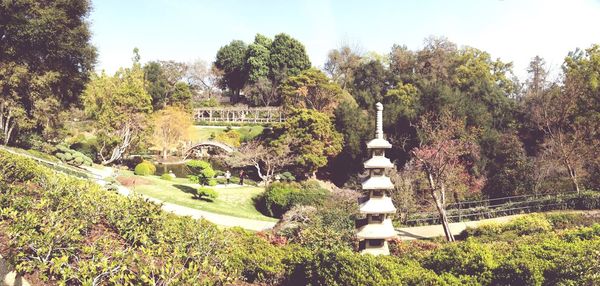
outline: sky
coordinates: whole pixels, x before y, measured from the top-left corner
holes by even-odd
[[[587,48],[596,43],[600,44],[600,0],[463,0],[447,1],[421,0],[404,1],[362,0],[217,0],[211,1],[189,0],[93,0],[93,10],[90,16],[93,43],[98,49],[99,56],[96,70],[112,73],[122,66],[130,66],[134,46],[139,48],[143,62],[154,60],[170,60],[190,62],[200,59],[212,63],[219,48],[236,39],[251,43],[257,32],[271,37],[283,31],[304,43],[313,66],[322,67],[330,50],[346,44],[365,52],[389,53],[393,44],[405,45],[413,51],[423,47],[425,38],[432,36],[443,36],[460,46],[471,46],[485,51],[505,62],[513,62],[515,74],[523,79],[527,76],[526,67],[535,55],[543,56],[552,75],[558,75],[565,55],[577,48]]]

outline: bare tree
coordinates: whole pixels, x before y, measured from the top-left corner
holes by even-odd
[[[288,144],[281,144],[277,146],[266,145],[256,140],[247,143],[242,146],[236,154],[228,159],[228,164],[235,167],[252,166],[256,169],[259,176],[267,186],[273,179],[274,175],[285,167],[293,163],[295,159],[291,154]]]
[[[107,146],[107,142],[112,140],[100,140],[103,142],[99,151],[98,154],[101,160],[101,165],[108,165],[121,158],[125,152],[129,149],[132,143],[144,132],[145,126],[147,119],[145,114],[133,114],[128,118],[130,119],[123,122],[120,128],[115,129],[112,133],[107,135],[117,141],[116,144],[111,144],[111,148]]]
[[[573,191],[580,193],[580,179],[584,170],[584,165],[586,158],[592,150],[592,146],[588,146],[586,139],[592,130],[588,130],[590,125],[572,120],[578,104],[578,92],[577,85],[566,85],[563,90],[556,87],[551,90],[542,93],[535,96],[530,100],[529,105],[532,120],[545,134],[544,142],[543,146],[548,158],[554,160],[559,163],[565,168],[572,185]]]
[[[185,76],[189,84],[196,93],[201,95],[205,98],[210,98],[217,94],[217,83],[219,76],[220,72],[214,66],[212,67],[206,62],[202,60],[196,60],[195,62],[188,64],[187,70]]]

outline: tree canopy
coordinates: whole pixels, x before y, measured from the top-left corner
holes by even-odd
[[[90,1],[25,1],[3,1],[0,5],[0,125],[4,145],[13,140],[15,134],[30,130],[41,133],[49,128],[60,128],[61,123],[57,118],[61,112],[74,105],[78,104],[80,95],[89,77],[96,59],[96,50],[90,43],[91,36],[87,19],[91,6]]]

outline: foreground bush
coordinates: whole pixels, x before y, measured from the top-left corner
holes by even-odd
[[[486,244],[475,238],[451,244],[397,242],[395,248],[399,257],[378,257],[358,254],[343,242],[346,231],[351,231],[350,198],[337,197],[338,206],[326,200],[296,232],[290,232],[292,243],[271,234],[254,234],[237,228],[221,229],[206,221],[176,216],[162,211],[160,206],[137,197],[128,198],[102,190],[97,185],[61,174],[22,158],[0,151],[0,241],[6,242],[0,250],[3,257],[21,273],[29,273],[51,285],[223,285],[407,285],[600,285],[600,225],[594,224],[581,228],[523,236],[510,243],[500,240]]]
[[[154,175],[155,171],[156,173],[156,167],[150,162],[145,160],[140,163],[136,165],[134,170],[134,174],[142,176]]]
[[[43,281],[52,281],[57,284],[78,285],[106,284],[111,285],[202,285],[228,284],[237,281],[265,281],[282,273],[281,260],[269,253],[280,251],[266,241],[255,236],[239,236],[237,232],[223,231],[207,221],[175,216],[161,211],[160,206],[138,198],[126,198],[114,193],[101,190],[99,186],[55,172],[32,162],[0,151],[0,241],[8,241],[7,252],[1,254],[21,273],[34,273]],[[251,247],[266,254],[258,255],[252,250],[242,251],[239,247]],[[248,271],[252,264],[255,270]]]

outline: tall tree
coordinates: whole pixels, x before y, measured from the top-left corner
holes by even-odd
[[[453,64],[457,50],[456,44],[450,42],[447,38],[441,37],[430,37],[425,40],[425,47],[421,50],[417,52],[417,71],[424,79],[431,80],[438,80],[446,83],[450,83],[450,76],[449,72]]]
[[[57,128],[61,121],[56,119],[60,112],[79,102],[79,98],[93,68],[97,52],[90,42],[89,24],[86,19],[91,9],[91,3],[87,1],[41,1],[25,0],[23,1],[3,1],[0,6],[0,128],[4,145],[11,141],[16,133],[33,128],[38,132],[48,128]]]
[[[288,77],[297,75],[301,72],[311,67],[311,63],[305,49],[304,45],[299,41],[286,34],[282,33],[275,36],[270,49],[270,63],[269,63],[271,74],[271,78],[279,78],[283,79]]]
[[[261,78],[265,78],[269,76],[270,72],[269,64],[270,62],[270,51],[272,40],[260,34],[256,34],[254,43],[249,45],[246,52],[245,61],[245,68],[248,74],[248,83],[254,83],[258,82]]]
[[[600,150],[600,49],[600,45],[596,44],[585,50],[578,50],[572,53],[566,58],[563,66],[564,80],[564,92],[571,98],[575,98],[577,108],[573,111],[573,115],[571,119],[580,130],[586,133],[583,139],[587,147],[586,153],[591,154],[587,159],[585,164],[589,174],[596,174],[600,168]],[[588,183],[595,183],[589,187],[600,187],[600,181],[597,176],[588,176]]]
[[[184,80],[188,72],[188,67],[185,63],[181,63],[173,61],[155,61],[146,63],[143,68],[145,76],[146,88],[152,99],[153,108],[156,110],[166,107],[168,105],[177,105],[189,108],[191,107],[191,91],[188,84]]]
[[[353,80],[353,84],[351,89],[351,93],[361,108],[366,109],[373,106],[376,102],[381,101],[384,94],[386,93],[389,86],[388,73],[383,64],[379,61],[369,61],[360,65],[354,73]]]
[[[312,109],[332,115],[335,109],[340,102],[346,100],[352,100],[351,96],[344,91],[335,83],[330,80],[324,73],[317,69],[313,68],[301,72],[298,76],[291,76],[280,87],[285,108],[307,108]]]
[[[415,74],[417,69],[417,56],[415,52],[408,50],[407,46],[402,46],[394,44],[390,53],[390,71],[392,75],[396,78],[396,81],[407,83],[414,82],[415,78]]]
[[[276,146],[281,144],[289,146],[291,151],[297,158],[296,163],[300,168],[304,175],[315,177],[317,170],[327,164],[328,159],[336,155],[341,151],[343,144],[343,140],[342,135],[337,132],[334,127],[329,116],[312,109],[295,109],[289,116],[286,121],[273,127],[273,132],[275,139],[272,143]]]
[[[246,83],[247,77],[244,66],[245,66],[245,61],[247,46],[243,41],[235,40],[229,44],[222,47],[218,50],[214,64],[216,68],[224,72],[219,82],[219,86],[223,89],[230,89],[233,103],[239,101],[240,92]]]
[[[529,77],[526,83],[527,87],[527,95],[538,95],[546,89],[547,85],[547,81],[548,73],[545,66],[546,64],[543,58],[537,55],[531,60],[527,69]]]
[[[358,68],[361,62],[361,56],[354,51],[349,46],[345,45],[337,49],[331,50],[328,54],[327,60],[325,64],[324,69],[334,82],[338,83],[342,89],[347,89],[353,80],[354,71]]]
[[[139,62],[134,62],[133,67],[119,69],[114,76],[110,77],[103,73],[99,75],[94,75],[85,90],[82,98],[86,114],[92,118],[97,131],[98,141],[101,146],[98,155],[103,165],[110,164],[121,158],[143,134],[147,126],[147,114],[152,111],[151,96],[146,92],[144,80],[144,73]]]

